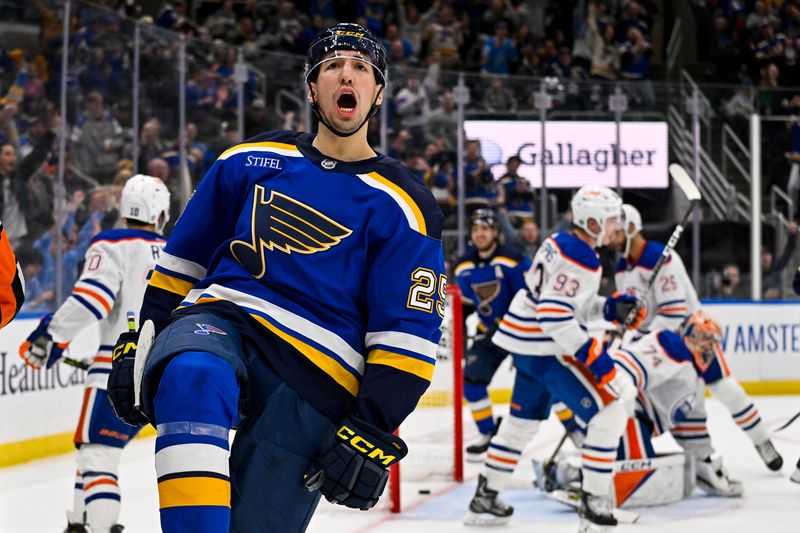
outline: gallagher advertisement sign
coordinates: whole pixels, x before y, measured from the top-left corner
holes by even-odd
[[[612,122],[588,121],[547,121],[545,133],[546,146],[542,156],[540,121],[501,121],[469,120],[465,122],[466,139],[480,141],[482,154],[497,179],[505,173],[505,163],[510,156],[517,155],[523,162],[518,172],[536,187],[541,187],[541,162],[543,158],[546,169],[546,186],[552,188],[576,188],[586,185],[616,186],[617,174],[616,124]],[[666,188],[668,184],[668,130],[666,122],[623,122],[620,127],[619,163],[621,167],[621,186],[628,188]]]

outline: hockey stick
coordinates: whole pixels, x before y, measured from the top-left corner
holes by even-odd
[[[688,200],[690,204],[672,233],[653,269],[647,284],[640,298],[628,313],[623,324],[611,333],[611,344],[625,332],[634,322],[644,304],[644,298],[650,291],[654,285],[658,274],[682,235],[689,217],[702,199],[701,193],[684,168],[678,164],[674,163],[669,166],[669,174]]]
[[[792,424],[799,418],[800,418],[800,411],[793,416],[786,422],[778,428],[773,431],[774,432],[778,432],[783,430],[787,428]]]
[[[59,360],[68,365],[78,369],[84,370],[88,370],[90,365],[86,362],[69,357],[64,356]]]

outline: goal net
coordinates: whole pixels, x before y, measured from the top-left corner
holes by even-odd
[[[462,366],[464,341],[461,297],[457,287],[450,287],[447,291],[445,314],[442,325],[442,336],[436,355],[437,360],[431,385],[420,400],[416,409],[402,424],[398,432],[409,448],[407,457],[391,467],[390,480],[391,511],[401,512],[401,486],[408,482],[436,479],[462,481],[463,469],[462,414],[463,410],[462,383]]]

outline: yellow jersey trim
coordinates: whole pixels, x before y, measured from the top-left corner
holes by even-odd
[[[253,143],[244,143],[236,145],[224,151],[217,159],[226,159],[227,157],[236,153],[244,152],[253,149],[259,149],[270,148],[280,150],[285,150],[299,153],[299,149],[294,145],[285,143],[271,142],[257,142]]]
[[[367,358],[367,364],[378,364],[388,366],[417,376],[431,382],[434,371],[434,365],[422,360],[380,349],[375,349],[370,352]]]
[[[159,271],[154,270],[148,285],[156,287],[181,296],[186,296],[193,288],[194,284],[188,281],[172,277]]]
[[[158,483],[159,500],[161,509],[190,506],[219,506],[230,507],[230,481],[222,479],[198,476],[168,479]]]
[[[418,231],[423,234],[427,235],[427,228],[424,217],[420,209],[407,192],[397,185],[376,172],[371,172],[366,175],[394,191],[410,209],[417,223]]]

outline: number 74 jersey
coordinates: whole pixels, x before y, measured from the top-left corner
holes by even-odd
[[[539,249],[525,278],[527,287],[516,294],[492,339],[495,344],[511,352],[523,355],[546,356],[573,354],[589,339],[587,323],[601,317],[605,299],[598,295],[601,278],[601,268],[599,258],[595,250],[571,233],[559,233],[548,237]]]

